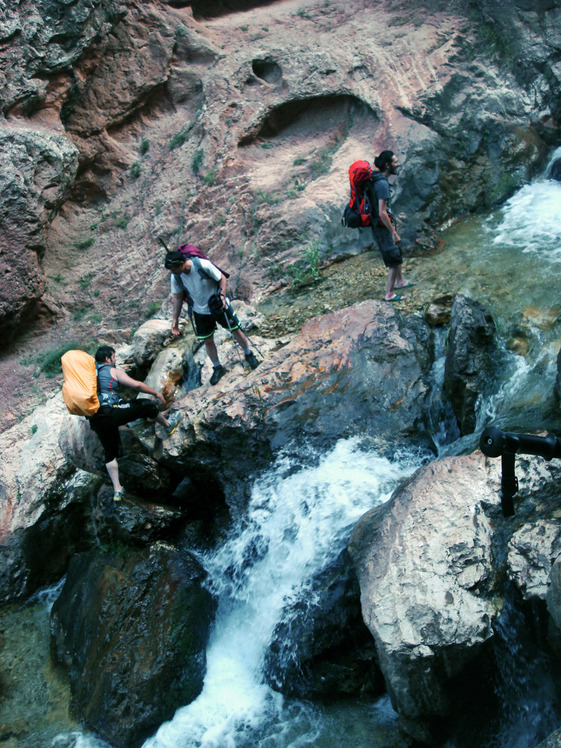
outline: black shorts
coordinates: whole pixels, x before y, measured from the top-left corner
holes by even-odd
[[[380,227],[373,224],[371,227],[374,240],[379,249],[386,267],[395,267],[403,263],[401,248],[400,244],[394,244],[391,232],[385,227]]]
[[[226,329],[233,331],[240,327],[239,321],[231,305],[228,305],[222,314],[220,314],[216,320],[212,315],[200,314],[193,310],[194,323],[198,340],[204,340],[210,338],[214,333],[216,329],[216,322]]]
[[[122,446],[119,431],[119,427],[140,418],[146,418],[155,419],[159,413],[159,408],[155,402],[147,399],[138,399],[128,403],[123,403],[114,407],[102,406],[89,420],[91,428],[97,435],[104,449],[106,463],[111,462],[122,455]]]

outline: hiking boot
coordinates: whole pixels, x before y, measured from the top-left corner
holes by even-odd
[[[124,488],[119,489],[121,490],[116,490],[114,491],[113,500],[116,501],[120,501],[122,498],[124,494]]]
[[[214,367],[213,373],[210,379],[210,384],[213,385],[217,384],[219,380],[223,377],[226,372],[225,366],[219,365]]]
[[[249,365],[252,370],[256,369],[258,367],[259,363],[259,362],[256,357],[252,351],[248,352],[250,353],[245,354],[245,359],[246,361]]]
[[[169,426],[165,429],[166,437],[170,437],[174,432],[182,419],[182,413],[179,411],[174,411],[168,420]]]

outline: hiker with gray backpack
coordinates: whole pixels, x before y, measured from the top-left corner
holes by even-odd
[[[215,386],[226,372],[225,367],[221,365],[214,338],[217,323],[229,331],[244,353],[245,360],[252,370],[260,364],[251,349],[249,340],[240,327],[239,321],[226,294],[227,274],[215,265],[198,250],[190,245],[184,245],[175,251],[167,252],[165,259],[165,268],[171,271],[171,291],[173,295],[173,310],[172,331],[173,335],[180,335],[179,318],[185,299],[188,304],[190,317],[198,340],[203,341],[208,355],[213,365],[213,373],[210,379],[210,384]]]

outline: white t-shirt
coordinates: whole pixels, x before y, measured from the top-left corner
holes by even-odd
[[[172,294],[177,294],[182,293],[184,288],[187,291],[193,302],[193,310],[201,314],[210,314],[208,303],[209,297],[218,291],[217,286],[222,277],[221,271],[208,260],[200,258],[191,258],[192,264],[190,273],[171,274],[171,290]],[[197,264],[200,269],[205,271],[205,276],[198,271]]]

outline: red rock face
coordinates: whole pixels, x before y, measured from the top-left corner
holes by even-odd
[[[544,150],[541,134],[528,126],[535,112],[551,109],[551,83],[541,79],[531,60],[531,36],[547,26],[552,50],[555,25],[523,23],[515,16],[500,19],[500,32],[509,22],[528,49],[528,73],[541,100],[527,97],[524,88],[502,70],[500,58],[483,48],[475,23],[439,7],[364,7],[365,3],[256,3],[249,0],[156,4],[109,0],[92,8],[86,0],[45,12],[30,0],[10,9],[0,23],[0,35],[9,42],[0,50],[0,87],[3,117],[18,133],[18,147],[3,148],[0,187],[0,325],[2,345],[28,332],[50,308],[50,339],[34,339],[33,348],[51,348],[70,337],[121,340],[149,316],[149,309],[169,293],[159,236],[171,246],[190,240],[231,273],[230,293],[254,304],[291,279],[311,244],[324,264],[367,249],[371,239],[340,227],[340,217],[348,195],[347,166],[358,157],[371,160],[383,147],[395,149],[402,163],[394,199],[404,245],[419,251],[434,248],[437,229],[447,221],[502,197],[525,178]],[[554,111],[547,122],[560,120]],[[33,39],[25,29],[36,28]]]

